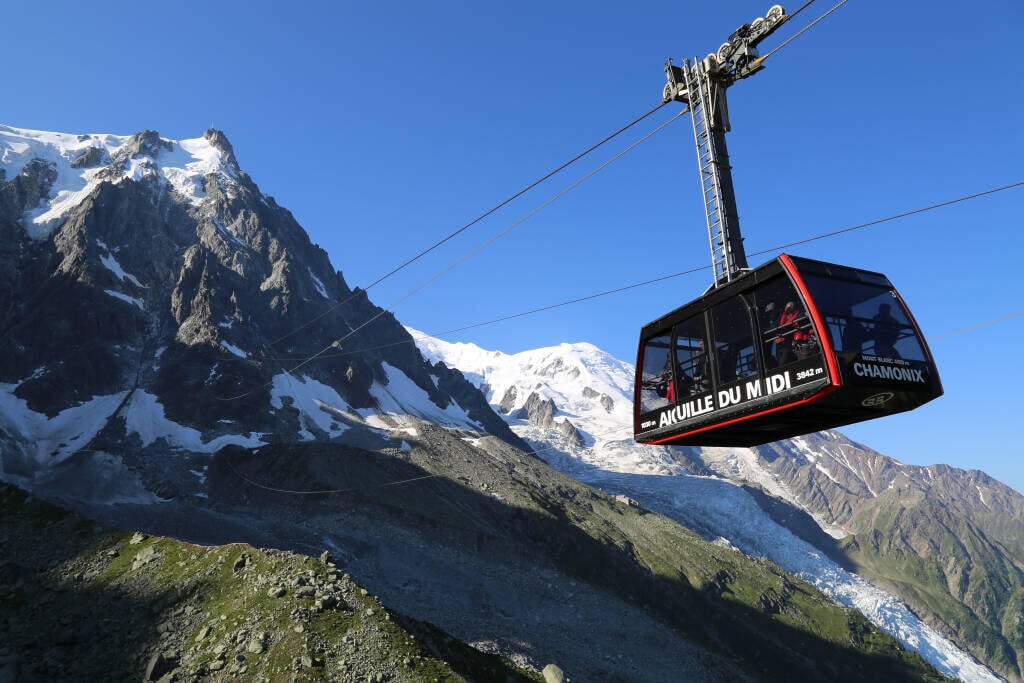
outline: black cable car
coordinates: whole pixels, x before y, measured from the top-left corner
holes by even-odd
[[[915,320],[888,279],[883,274],[785,255],[752,270],[748,268],[740,230],[725,135],[730,130],[726,92],[730,86],[763,70],[765,57],[759,57],[756,46],[790,19],[778,4],[761,17],[735,31],[716,53],[676,66],[667,61],[663,103],[675,100],[686,104],[692,116],[715,282],[703,296],[642,327],[637,360],[634,405],[634,439],[639,443],[708,446],[750,446],[910,410],[943,394],[933,359]]]
[[[643,327],[640,340],[635,388],[635,440],[640,443],[709,446],[751,446],[913,409],[943,394],[932,356],[913,317],[888,279],[882,274],[812,260],[782,255]]]

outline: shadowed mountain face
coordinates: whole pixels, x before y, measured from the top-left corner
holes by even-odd
[[[202,546],[144,534],[109,530],[32,497],[8,485],[0,483],[0,530],[7,553],[0,563],[0,634],[3,644],[0,660],[0,681],[190,681],[216,679],[247,680],[301,679],[434,681],[439,680],[493,680],[527,683],[536,679],[493,655],[484,654],[427,624],[388,610],[340,570],[328,552],[315,559],[298,554],[243,545]]]
[[[34,135],[3,128],[11,146],[0,188],[0,339],[0,387],[4,387],[7,421],[0,421],[6,475],[26,482],[84,448],[102,451],[130,442],[136,451],[210,453],[225,443],[245,444],[330,438],[350,429],[365,429],[367,415],[390,411],[425,416],[457,427],[485,430],[522,445],[460,373],[425,362],[403,327],[332,269],[327,254],[311,242],[289,212],[264,195],[238,165],[224,134],[211,130],[201,139],[174,143],[149,130],[131,137]],[[189,493],[189,486],[154,472],[164,493]],[[62,433],[60,421],[80,424],[73,434]],[[149,476],[145,462],[139,462],[144,479]]]

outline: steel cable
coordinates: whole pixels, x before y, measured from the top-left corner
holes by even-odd
[[[650,116],[667,103],[663,102],[606,137],[555,169],[525,187],[448,235],[404,262],[361,290],[365,292],[376,286],[442,245],[538,186],[544,182]],[[351,296],[332,306],[310,320],[269,343],[273,346],[304,329],[355,298],[358,294],[354,292]]]
[[[1024,186],[1024,180],[999,187],[949,200],[841,229],[754,252],[750,256],[759,256],[780,251],[792,247],[858,230],[864,229],[929,211],[950,206],[996,193]],[[703,265],[678,272],[557,303],[544,306],[486,321],[472,324],[429,335],[429,337],[437,338],[471,329],[490,325],[596,299],[710,269],[711,265]],[[356,354],[406,344],[410,342],[405,341],[355,350],[317,356],[325,358]],[[276,358],[277,362],[290,362],[301,359]]]

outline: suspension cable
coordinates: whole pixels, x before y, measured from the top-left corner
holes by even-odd
[[[523,195],[661,109],[668,102],[662,102],[568,161],[525,187],[448,235],[404,262],[362,289],[363,293],[381,283]],[[270,342],[268,346],[274,346],[323,318],[359,296],[362,292],[353,292],[351,295],[280,337]],[[771,51],[758,60],[762,61],[774,54],[843,5],[848,0],[840,0],[840,2]],[[330,346],[334,346],[374,321],[389,310],[386,309],[352,331],[341,340],[337,340]],[[785,21],[790,21],[812,4],[815,0],[807,0],[804,4],[794,12],[786,16]],[[329,349],[325,348],[305,361],[309,362],[320,356]],[[391,306],[392,308],[420,290],[417,289]],[[420,289],[442,276],[443,272],[422,285]],[[681,115],[689,111],[688,107],[679,114]],[[484,248],[489,242],[478,249]],[[448,268],[454,268],[457,263]]]
[[[569,160],[477,217],[385,274],[361,290],[368,291],[476,224],[570,166],[653,114],[668,103],[664,102],[640,116]],[[302,330],[355,298],[359,293],[353,293],[349,297],[327,309],[313,318],[270,343],[273,346]]]
[[[844,4],[849,0],[841,0],[836,5],[796,33],[784,41],[762,57],[758,58],[758,62],[762,62],[777,52],[824,19]],[[792,15],[788,18],[791,19],[811,3],[808,2]]]
[[[711,265],[703,265],[678,272],[557,303],[529,310],[428,335],[435,338],[467,330],[490,325],[596,299],[710,269]],[[1024,180],[972,194],[853,226],[754,252],[750,256],[759,256],[780,251],[792,247],[879,225],[888,222],[968,201],[996,193],[1024,186]],[[323,358],[358,354],[373,350],[392,347],[410,343],[407,340],[373,347],[318,356]],[[267,359],[285,362],[299,360],[300,359]]]
[[[874,226],[883,223],[941,208],[988,195],[1022,186],[1024,186],[1024,180],[969,195],[880,219],[842,229],[817,236],[785,244],[756,252],[750,255],[757,256],[822,239]]]
[[[1020,316],[1024,316],[1024,311],[1020,311],[998,318],[977,324],[938,336],[928,340],[930,342],[941,340],[966,333],[971,332],[984,327],[1009,320]]]
[[[813,0],[807,0],[803,5],[794,12],[790,14],[786,15],[784,21],[788,21],[794,18],[815,1]]]
[[[403,296],[386,308],[382,308],[376,315],[292,368],[287,372],[293,372],[340,344],[384,315],[390,313],[398,306],[433,283],[456,267],[475,255],[569,192],[659,132],[690,110],[684,109],[677,114],[567,187],[495,235],[454,262],[444,269]]]

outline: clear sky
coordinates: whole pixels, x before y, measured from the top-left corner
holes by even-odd
[[[265,192],[290,209],[353,287],[367,285],[661,102],[664,62],[714,52],[736,27],[766,13],[768,2],[690,3],[644,0],[626,3],[536,0],[507,3],[455,2],[100,2],[18,2],[4,8],[2,124],[67,133],[131,134],[148,128],[175,140],[198,137],[210,126],[226,131],[241,165]],[[767,60],[767,69],[731,88],[729,146],[747,254],[1024,180],[1023,64],[1019,52],[1024,16],[1021,0],[918,3],[852,0]],[[394,308],[399,321],[434,335],[706,265],[710,260],[690,119],[682,117],[519,225],[523,218],[681,110],[672,103],[571,168],[370,291],[371,300],[388,308],[504,230],[515,228]],[[1024,454],[1019,427],[1024,404],[1023,315],[954,336],[944,335],[1024,311],[1020,260],[1024,245],[1024,186],[795,248],[790,253],[881,271],[895,283],[931,340],[947,395],[912,413],[844,429],[845,434],[903,462],[981,469],[1024,492]],[[632,363],[640,326],[697,296],[711,283],[710,270],[609,296],[442,337],[509,352],[586,340]],[[834,0],[818,0],[760,46],[767,52],[833,6]],[[754,266],[778,252],[750,257]]]

